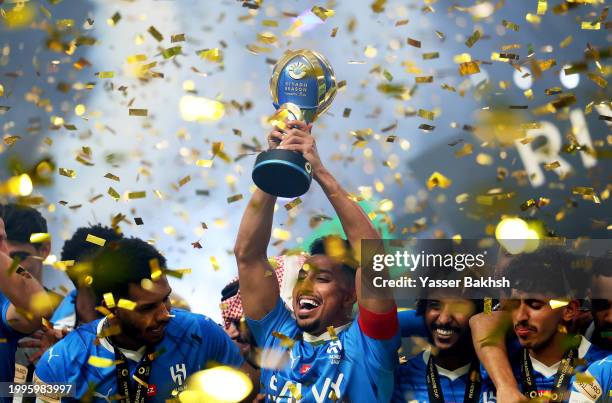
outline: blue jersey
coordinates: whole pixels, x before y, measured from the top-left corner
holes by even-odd
[[[65,328],[72,329],[77,327],[76,318],[76,296],[77,290],[73,290],[67,294],[55,310],[52,316],[50,321],[55,328]]]
[[[424,320],[423,316],[417,315],[416,310],[412,309],[407,309],[405,310],[398,311],[398,318],[400,326],[401,332],[401,337],[412,337],[416,336],[424,338],[429,338],[429,334],[426,326]]]
[[[240,367],[243,361],[237,347],[225,333],[221,327],[207,317],[178,309],[172,309],[173,316],[166,327],[163,339],[154,349],[160,355],[152,361],[147,402],[162,402],[171,397],[172,390],[181,390],[184,386],[186,378],[194,372],[204,369],[211,363],[217,363]],[[74,384],[75,397],[80,398],[85,395],[90,385],[95,388],[94,401],[103,402],[117,393],[116,366],[95,366],[87,363],[91,356],[115,360],[114,347],[105,339],[100,339],[99,343],[95,343],[96,335],[102,330],[105,319],[99,319],[82,326],[73,331],[48,350],[40,359],[35,372],[35,378],[44,383],[57,382]],[[144,347],[138,351],[121,350],[127,358],[131,379],[144,353]],[[72,399],[62,399],[67,402]]]
[[[428,389],[426,381],[427,365],[430,355],[430,351],[424,351],[400,366],[395,375],[395,385],[392,402],[397,403],[410,402],[419,403],[429,403],[429,398]],[[453,371],[450,371],[436,365],[438,371],[440,384],[443,396],[446,403],[459,403],[463,402],[466,388],[469,382],[469,375],[470,363]]]
[[[0,382],[13,382],[14,378],[15,362],[15,354],[17,347],[17,343],[18,339],[24,336],[10,327],[6,315],[11,302],[0,292],[0,368]],[[0,397],[0,402],[10,402],[12,398],[4,398]]]
[[[400,343],[399,329],[390,339],[374,339],[363,333],[358,318],[342,329],[337,331],[336,338],[310,343],[303,340],[303,333],[298,327],[294,318],[279,297],[276,307],[260,320],[246,320],[258,345],[265,350],[263,361],[275,350],[289,350],[290,361],[278,369],[261,369],[261,393],[265,393],[267,402],[333,402],[344,399],[354,402],[390,402],[393,386],[393,374],[398,362],[397,353]]]
[[[578,374],[572,385],[572,392],[568,403],[584,403],[588,402],[607,403],[612,402],[612,355],[608,355],[607,357],[591,364],[582,378]]]
[[[560,362],[549,367],[530,356],[532,365],[536,388],[540,397],[553,389],[554,379]],[[597,347],[581,336],[581,342],[578,349],[578,357],[582,359],[586,365],[579,365],[574,368],[575,373],[584,372],[589,364],[601,359],[607,356],[608,352]],[[514,339],[508,347],[510,361],[514,375],[521,386],[521,374],[520,370],[521,362],[521,349],[518,340]],[[495,390],[492,382],[485,372],[483,375],[483,387],[485,391]],[[496,402],[494,397],[490,397],[483,403]],[[491,392],[490,396],[494,396]]]

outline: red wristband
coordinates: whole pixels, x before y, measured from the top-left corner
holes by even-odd
[[[399,323],[397,315],[397,309],[395,305],[392,311],[385,313],[377,313],[369,311],[363,307],[359,305],[359,314],[358,323],[360,328],[364,334],[371,338],[381,340],[385,340],[393,338],[397,333],[399,329]]]

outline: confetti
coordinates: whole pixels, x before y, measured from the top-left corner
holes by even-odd
[[[30,235],[29,242],[32,243],[40,243],[49,242],[51,239],[51,235],[48,233],[33,233]]]
[[[104,239],[91,234],[88,234],[85,241],[99,246],[104,246],[106,242],[106,240]]]
[[[464,76],[467,75],[475,74],[480,72],[480,70],[477,62],[473,62],[471,61],[469,62],[465,62],[460,64],[459,67],[459,71],[460,75]]]
[[[435,115],[433,111],[429,111],[424,109],[418,109],[417,115],[421,117],[430,120],[434,120]]]
[[[112,173],[108,173],[104,175],[105,178],[113,180],[119,182],[120,180],[121,179],[117,176],[112,174]]]
[[[180,179],[178,183],[179,187],[181,187],[185,185],[191,181],[191,176],[189,175]]]
[[[183,33],[179,34],[177,34],[171,35],[171,43],[174,43],[181,42],[185,41],[185,34]]]
[[[421,130],[428,132],[433,131],[435,128],[435,126],[430,125],[426,124],[422,124],[417,127]]]
[[[105,293],[103,296],[104,301],[107,308],[111,309],[115,307],[116,305],[113,294],[111,293]]]
[[[323,7],[319,6],[313,6],[311,10],[311,12],[321,19],[323,21],[324,21],[328,18],[334,16],[335,13],[334,10],[329,10]]]
[[[415,78],[415,82],[419,84],[428,83],[432,83],[433,81],[433,76],[424,76],[422,77],[417,77]]]
[[[196,161],[196,165],[200,167],[208,168],[212,167],[213,163],[213,160],[201,160],[201,159]]]
[[[115,365],[114,360],[107,358],[95,356],[91,355],[93,356],[89,356],[88,361],[87,361],[89,365],[99,368],[106,368]]]
[[[116,201],[120,199],[120,195],[116,190],[111,187],[110,186],[107,192],[112,198],[116,200]]]
[[[115,73],[113,72],[115,71],[102,71],[95,74],[101,79],[112,78],[113,78]]]
[[[482,33],[478,30],[477,30],[466,40],[465,45],[470,48],[482,37]]]
[[[210,261],[214,271],[218,271],[220,268],[220,266],[218,262],[216,257],[215,256],[211,256],[210,259]]]
[[[151,36],[159,42],[163,41],[164,37],[163,36],[154,26],[150,26],[147,31]]]
[[[147,117],[148,115],[148,109],[134,109],[130,108],[129,111],[129,116]]]
[[[155,280],[162,276],[162,272],[158,259],[154,258],[150,260],[149,259],[149,264],[151,276],[151,280]]]
[[[139,226],[144,224],[143,219],[139,217],[135,217],[134,220],[136,225],[140,225]]]
[[[238,195],[234,195],[227,198],[227,203],[232,203],[243,199],[243,195],[241,194],[236,194]]]
[[[516,32],[519,32],[520,28],[519,25],[516,24],[507,20],[503,19],[502,22],[502,24],[505,28],[510,29]]]
[[[212,62],[219,63],[223,61],[223,53],[220,49],[216,48],[212,48],[214,49],[205,49],[197,52],[198,56],[203,59]]]
[[[537,15],[544,15],[546,12],[548,7],[547,0],[538,0],[537,9]]]
[[[299,197],[289,202],[284,205],[284,208],[288,211],[296,207],[302,203],[301,197],[300,199]]]
[[[134,192],[128,192],[127,197],[129,200],[136,199],[146,198],[146,191],[136,191]]]
[[[408,38],[407,41],[408,45],[419,48],[421,48],[421,41],[416,40],[411,38]]]
[[[161,54],[164,59],[169,59],[182,53],[182,46],[175,46],[162,50]]]
[[[275,337],[281,340],[281,346],[288,348],[290,348],[294,345],[295,341],[291,338],[277,331],[273,331],[272,334]]]
[[[133,311],[137,304],[136,303],[136,302],[126,299],[119,299],[118,304],[117,302],[117,307],[123,309]]]
[[[431,190],[436,187],[439,187],[443,189],[447,188],[453,183],[450,179],[446,177],[442,174],[436,171],[436,172],[432,173],[427,182],[427,187],[430,191]]]
[[[59,174],[66,177],[71,178],[76,178],[76,171],[75,171],[71,169],[63,168],[59,168]]]

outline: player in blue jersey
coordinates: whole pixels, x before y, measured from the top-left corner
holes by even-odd
[[[522,254],[511,261],[505,274],[512,286],[511,300],[503,301],[504,312],[472,318],[471,325],[476,349],[488,372],[496,375],[486,376],[483,385],[485,389],[499,387],[498,382],[508,387],[512,382],[508,378],[517,379],[522,394],[528,399],[543,398],[551,402],[565,402],[573,373],[584,371],[588,364],[604,357],[607,353],[593,345],[584,337],[567,333],[580,305],[575,297],[577,290],[586,290],[584,272],[574,267],[575,256],[556,247],[546,247],[529,254]],[[486,360],[487,355],[482,346],[483,340],[489,345],[502,343],[503,338],[492,335],[503,336],[504,321],[509,319],[515,336],[506,347],[510,364],[509,371],[504,368],[503,359],[493,363]],[[501,379],[499,374],[504,371],[510,372]],[[498,401],[521,401],[519,400],[502,400],[498,394]]]
[[[464,288],[452,289],[451,288],[425,289],[423,298],[418,300],[415,313],[425,331],[430,347],[410,359],[396,370],[393,402],[398,403],[406,402],[431,403],[457,402],[476,403],[480,401],[481,384],[480,365],[473,346],[469,323],[469,319],[474,315],[483,311],[484,301],[465,298]],[[482,276],[474,269],[450,273],[432,268],[433,276],[450,277],[462,279],[468,276],[476,278]],[[405,336],[412,336],[420,333],[417,325],[405,317],[400,319],[403,336],[406,329],[409,333]]]
[[[572,387],[572,392],[569,399],[569,403],[589,403],[593,402],[600,403],[608,403],[612,402],[612,355],[608,355],[606,358],[592,363],[584,374],[578,374],[574,380]]]
[[[74,330],[45,353],[36,367],[35,381],[39,383],[61,382],[73,384],[76,400],[106,401],[120,397],[131,402],[163,402],[174,397],[185,385],[185,380],[193,373],[216,363],[239,367],[244,363],[237,348],[217,324],[205,316],[171,308],[169,300],[171,289],[163,272],[166,268],[165,258],[152,246],[140,239],[130,238],[107,244],[91,263],[91,285],[98,299],[108,311],[105,318],[96,320]],[[45,395],[47,401],[59,401],[58,395]]]
[[[88,234],[100,238],[109,243],[123,238],[115,229],[99,225],[78,228],[69,240],[64,243],[60,259],[64,262],[75,262],[67,267],[67,273],[75,289],[68,293],[56,309],[51,319],[52,324],[57,328],[73,329],[81,324],[88,323],[100,317],[99,313],[95,310],[96,302],[93,291],[84,280],[86,276],[79,272],[80,263],[90,260],[100,248],[98,244],[87,241]]]
[[[36,330],[41,327],[41,318],[51,313],[46,309],[33,309],[32,302],[32,297],[43,298],[45,292],[42,286],[29,272],[18,265],[13,264],[13,260],[9,255],[9,251],[2,213],[3,206],[0,205],[0,382],[12,382],[14,378],[15,360],[15,354],[18,339]],[[10,398],[0,398],[0,401],[7,402],[11,400]],[[38,307],[49,306],[51,305],[44,303]]]
[[[386,402],[390,401],[393,385],[393,372],[397,364],[397,350],[400,342],[395,302],[391,296],[385,295],[378,298],[362,298],[362,284],[370,284],[373,273],[354,266],[353,256],[359,256],[361,239],[378,239],[379,235],[364,212],[323,166],[318,155],[313,137],[309,133],[312,126],[296,121],[287,123],[292,128],[283,132],[273,131],[269,137],[269,144],[272,149],[280,142],[280,148],[301,152],[311,165],[314,180],[320,185],[339,217],[348,240],[330,237],[314,242],[309,251],[311,255],[300,269],[292,300],[294,315],[279,297],[279,287],[266,253],[271,234],[274,207],[276,198],[259,190],[255,191],[244,213],[235,246],[235,251],[239,272],[240,290],[248,325],[258,345],[269,353],[275,350],[288,351],[290,360],[285,364],[272,368],[266,360],[272,354],[264,354],[261,373],[261,389],[266,401],[285,402],[329,402],[340,401],[365,402]],[[351,315],[355,300],[360,312],[355,320]]]
[[[589,338],[592,343],[605,350],[612,351],[612,251],[608,251],[605,255],[600,257],[594,261],[591,274],[591,310],[593,321],[586,331],[585,337]]]

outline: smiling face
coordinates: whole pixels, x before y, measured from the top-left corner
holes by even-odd
[[[425,323],[435,347],[441,350],[449,350],[455,348],[464,348],[471,343],[469,320],[476,312],[476,306],[472,300],[456,298],[442,298],[438,299],[428,299],[426,303],[424,315]]]
[[[133,311],[117,308],[116,315],[120,322],[121,329],[124,334],[140,344],[151,346],[157,344],[162,340],[166,326],[170,320],[170,297],[171,289],[165,276],[161,276],[158,280],[146,282],[148,285],[146,289],[141,286],[134,283],[129,283],[129,293],[128,298],[137,304]]]
[[[293,290],[293,307],[298,327],[304,331],[316,335],[324,334],[329,326],[337,327],[346,324],[350,319],[350,312],[356,299],[354,281],[341,264],[327,256],[318,254],[311,257],[305,262],[299,273],[297,282]]]

